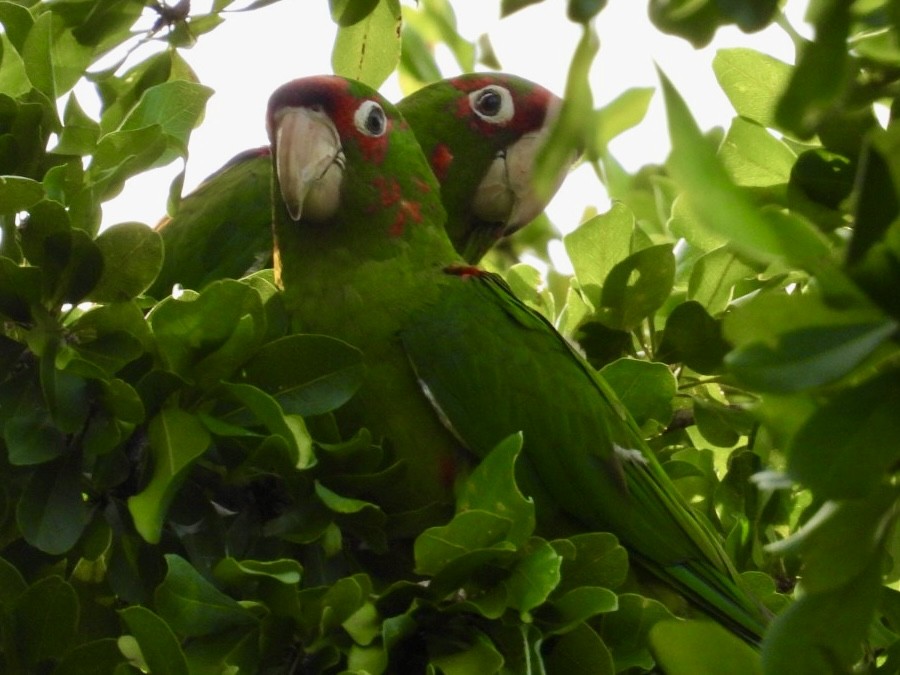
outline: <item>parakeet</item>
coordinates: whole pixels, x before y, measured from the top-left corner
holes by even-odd
[[[535,156],[559,110],[561,100],[543,87],[516,76],[496,72],[465,75],[431,84],[404,98],[398,106],[414,130],[440,182],[443,202],[449,215],[447,226],[453,244],[469,262],[477,263],[496,241],[530,223],[544,208],[569,169],[563,166],[554,180],[555,190],[542,198],[534,193],[532,177]],[[239,277],[271,265],[270,213],[259,208],[267,199],[271,177],[267,146],[240,153],[183,199],[176,214],[155,226],[164,240],[166,254],[162,269],[148,292],[153,298],[168,295],[175,283],[198,290],[214,279]]]
[[[274,165],[273,206],[276,276],[286,304],[300,330],[335,336],[361,349],[368,369],[365,381],[343,420],[385,439],[408,471],[394,483],[396,503],[387,508],[420,508],[431,502],[451,499],[454,479],[509,435],[522,431],[524,443],[516,475],[524,493],[534,497],[539,518],[560,508],[584,529],[614,532],[640,564],[750,641],[758,639],[768,618],[765,611],[744,588],[712,529],[689,509],[642,440],[639,431],[608,386],[549,323],[518,300],[499,277],[465,263],[446,236],[439,186],[411,130],[398,111],[369,87],[345,79],[323,76],[295,80],[277,89],[269,100],[267,123]]]
[[[536,193],[533,177],[536,157],[558,115],[562,101],[548,90],[528,80],[510,74],[472,73],[428,85],[405,97],[397,106],[412,128],[441,186],[442,200],[447,211],[446,230],[457,251],[470,263],[477,263],[498,240],[519,230],[539,215],[560,186],[575,156],[552,177],[552,188],[547,196]]]

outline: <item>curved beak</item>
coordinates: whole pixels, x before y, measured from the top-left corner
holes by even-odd
[[[305,107],[290,107],[279,110],[274,119],[275,164],[281,195],[290,216],[295,222],[302,218],[315,221],[327,220],[336,211],[339,203],[344,157],[338,133],[331,119],[321,110]]]
[[[525,135],[497,155],[477,188],[472,209],[480,219],[490,222],[498,222],[504,224],[503,235],[509,235],[526,225],[541,213],[562,183],[569,169],[579,155],[574,152],[571,160],[561,168],[551,183],[552,188],[545,197],[540,197],[534,188],[533,175],[537,155],[546,140],[559,113],[559,105],[552,105],[548,110],[543,125],[538,129]]]

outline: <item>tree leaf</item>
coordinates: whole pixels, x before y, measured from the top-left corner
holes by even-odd
[[[123,608],[119,613],[140,648],[140,653],[150,673],[163,675],[188,675],[189,671],[184,654],[175,635],[163,619],[148,608],[138,605]]]
[[[53,575],[38,580],[19,596],[13,607],[12,616],[15,633],[15,644],[32,672],[40,672],[39,665],[48,660],[61,658],[75,638],[78,627],[80,610],[78,597],[73,587],[59,576]]]
[[[103,273],[97,284],[90,293],[90,298],[97,302],[123,302],[137,297],[151,285],[161,267],[163,258],[163,247],[160,235],[142,223],[121,223],[106,229],[97,237],[96,242],[103,257]]]
[[[26,541],[33,546],[47,553],[58,555],[70,550],[79,539],[88,521],[88,508],[82,495],[81,475],[78,457],[66,458],[41,466],[32,475],[17,505],[16,512],[16,521]]]
[[[153,472],[150,481],[142,491],[128,498],[128,507],[138,531],[145,540],[151,543],[158,543],[168,507],[185,477],[189,468],[207,449],[211,441],[209,433],[195,415],[177,408],[164,408],[148,423],[148,437],[153,465]]]
[[[662,306],[668,298],[673,286],[675,271],[675,263],[671,244],[661,244],[637,251],[614,266],[607,277],[602,288],[598,318],[609,327],[624,330],[633,330],[646,318]]]
[[[669,675],[714,675],[721,672],[722,664],[727,663],[729,673],[736,675],[762,675],[763,671],[758,653],[746,643],[716,623],[705,621],[662,621],[655,624],[650,633],[650,643],[658,665]]]
[[[515,482],[515,463],[522,447],[522,438],[520,433],[502,440],[474,469],[459,490],[457,500],[457,511],[481,510],[511,519],[511,526],[506,538],[515,545],[522,545],[531,536],[535,526],[535,509],[533,501],[522,494]]]
[[[358,389],[362,382],[365,370],[361,352],[347,343],[327,336],[298,334],[284,337],[264,345],[244,365],[241,372],[242,380],[262,389],[275,398],[287,414],[316,415],[332,411],[344,404]]]
[[[895,372],[890,371],[879,374],[857,386],[842,391],[818,408],[795,435],[788,451],[788,465],[790,474],[799,482],[810,488],[821,499],[848,499],[865,497],[881,483],[900,459],[900,422],[896,414],[900,400],[900,380]]]
[[[897,326],[892,320],[830,326],[815,326],[788,331],[779,336],[775,344],[753,343],[739,347],[726,355],[725,362],[729,370],[748,386],[756,390],[787,393],[826,384],[848,373],[882,343],[897,331]]]
[[[701,303],[691,300],[677,305],[666,320],[662,338],[655,355],[660,361],[671,364],[681,362],[701,374],[711,374],[721,370],[724,358],[731,346],[723,339],[721,323],[712,318]]]
[[[178,555],[168,553],[165,557],[168,568],[166,576],[155,592],[155,604],[159,614],[177,634],[187,637],[195,637],[217,633],[232,627],[252,625],[257,622],[252,613],[229,596],[223,593],[201,576],[193,566]]]
[[[736,48],[719,49],[713,58],[712,65],[717,81],[738,114],[765,127],[776,128],[775,111],[778,100],[786,88],[791,74],[791,66],[769,55],[752,49],[740,47]]]
[[[613,657],[604,641],[586,622],[577,626],[571,631],[563,635],[555,644],[546,661],[547,672],[560,673],[566,673],[570,675],[613,675],[617,670],[613,661]]]
[[[378,5],[363,19],[351,25],[340,26],[336,37],[332,54],[332,66],[336,74],[360,81],[376,89],[380,86],[396,67],[400,58],[400,38],[401,16],[399,2],[388,0],[379,0]]]
[[[612,388],[639,426],[644,428],[655,420],[657,429],[667,426],[674,412],[673,401],[675,397],[677,384],[674,376],[667,366],[661,363],[627,358],[621,358],[602,368],[600,374]]]
[[[783,142],[775,138],[763,126],[738,117],[733,120],[719,149],[718,154],[720,160],[736,185],[751,187],[765,187],[785,185],[789,182],[792,169],[797,158],[793,151]]]
[[[881,592],[881,556],[875,556],[869,565],[847,584],[828,592],[807,594],[797,599],[775,618],[768,631],[762,647],[762,664],[765,672],[788,672],[798,675],[817,675],[837,669],[847,670],[861,657],[864,638],[870,627]]]
[[[114,672],[116,667],[125,662],[125,658],[119,649],[115,638],[106,637],[78,645],[66,653],[53,672],[54,675],[94,675],[99,672]]]
[[[784,259],[801,266],[827,266],[828,245],[811,226],[795,217],[776,218],[771,213],[761,212],[739,188],[731,181],[707,139],[703,136],[683,100],[666,76],[660,73],[673,149],[668,162],[672,176],[681,185],[690,203],[690,208],[700,224],[728,240],[737,250],[760,260]],[[729,218],[722,218],[721,213],[729,213]]]
[[[615,202],[607,212],[590,218],[564,237],[566,251],[573,265],[576,277],[582,290],[595,307],[600,307],[600,290],[614,266],[632,253],[632,242],[635,223],[633,214],[627,206],[620,202]]]

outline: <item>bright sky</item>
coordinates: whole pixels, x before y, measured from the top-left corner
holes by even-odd
[[[279,84],[296,77],[331,72],[330,59],[335,30],[325,1],[283,1],[256,11],[231,13],[225,23],[200,39],[194,48],[182,52],[204,83],[216,91],[208,104],[204,123],[192,134],[185,186],[185,194],[240,150],[266,144],[263,116],[268,96]],[[699,52],[679,38],[664,35],[653,29],[646,17],[646,3],[633,0],[611,0],[596,22],[602,45],[591,75],[595,104],[603,105],[631,86],[658,86],[653,63],[660,65],[686,99],[701,127],[728,126],[735,112],[717,86],[709,63],[718,47],[750,46],[792,63],[793,47],[785,32],[773,26],[760,33],[746,36],[735,29],[721,29],[713,45]],[[500,21],[499,2],[458,1],[453,3],[462,36],[473,41],[487,31],[504,70],[526,77],[562,95],[570,58],[580,35],[580,27],[566,20],[561,2],[542,2]],[[104,226],[133,219],[152,225],[164,214],[169,183],[182,168],[180,161],[129,183],[121,195],[104,206]],[[663,161],[668,151],[661,95],[656,94],[645,122],[613,142],[610,150],[627,169],[634,170],[648,163]],[[608,208],[606,194],[590,168],[584,165],[572,172],[547,210],[552,221],[565,232],[576,226],[585,207]],[[795,28],[802,27],[804,1],[791,0],[788,15]],[[380,90],[394,102],[402,96],[394,78]],[[449,58],[440,60],[447,76],[458,72]],[[196,0],[192,3],[195,14],[210,3]]]

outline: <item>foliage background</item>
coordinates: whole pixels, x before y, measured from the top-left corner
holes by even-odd
[[[409,548],[387,544],[416,524],[388,520],[374,498],[396,469],[363,429],[353,438],[337,438],[328,414],[352,396],[364,372],[356,349],[326,337],[284,336],[286,318],[268,272],[156,300],[145,295],[164,255],[158,235],[139,222],[99,230],[102,206],[136,175],[180,158],[212,92],[195,77],[184,50],[217,26],[232,2],[218,0],[207,15],[139,0],[0,2],[0,317],[0,425],[0,649],[4,673],[460,672],[697,672],[702,664],[733,663],[732,672],[896,672],[898,620],[894,468],[898,459],[897,293],[900,251],[897,127],[876,120],[874,105],[893,107],[900,75],[899,6],[886,0],[814,0],[807,11],[815,39],[796,36],[775,2],[649,2],[649,21],[699,47],[728,23],[750,32],[777,21],[797,44],[796,66],[744,48],[719,52],[712,67],[736,114],[731,126],[703,135],[664,72],[659,73],[673,150],[665,164],[627,173],[607,149],[610,139],[641,121],[650,92],[631,90],[604,107],[595,107],[587,76],[598,49],[593,23],[605,2],[584,0],[559,5],[583,35],[569,69],[565,109],[543,162],[551,164],[578,143],[615,202],[608,212],[591,216],[563,240],[576,273],[541,275],[516,261],[524,250],[544,259],[555,230],[543,219],[490,258],[519,294],[578,343],[621,395],[687,499],[719,527],[732,557],[777,616],[758,653],[711,624],[672,620],[672,598],[637,583],[614,536],[592,532],[549,542],[532,536],[533,512],[511,481],[517,441],[508,438],[473,475],[452,522],[423,532]],[[445,43],[464,70],[494,66],[487,43],[474,46],[456,33],[451,4],[435,0],[403,7],[395,0],[332,0],[330,10],[339,28],[332,62],[336,71],[378,85],[397,68],[408,85],[440,77],[431,49]],[[95,68],[111,50],[153,39],[167,47],[150,56]],[[85,78],[98,88],[103,105],[99,119],[86,114],[71,90]],[[160,18],[150,33],[131,29],[146,14]],[[503,12],[528,11],[528,2],[506,1]],[[176,209],[181,178],[171,188],[171,208]]]

